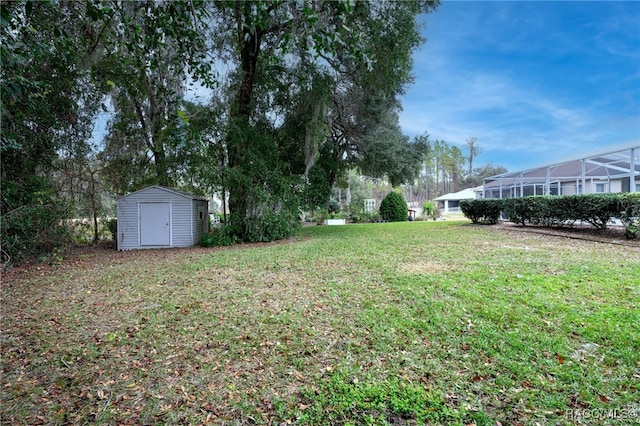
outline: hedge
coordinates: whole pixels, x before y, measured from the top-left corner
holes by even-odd
[[[461,211],[474,223],[496,223],[502,214],[510,221],[523,225],[529,224],[541,226],[570,226],[577,221],[587,222],[598,229],[606,229],[608,223],[614,218],[620,219],[625,228],[625,234],[627,238],[636,238],[640,223],[640,193],[619,193],[576,195],[556,196],[534,196],[518,198],[469,200],[461,201]]]
[[[480,199],[478,200],[462,200],[460,203],[460,207],[462,212],[467,218],[471,219],[474,224],[482,223],[491,224],[497,224],[504,206],[504,199]]]
[[[617,201],[618,203],[617,207],[618,213],[617,218],[620,219],[625,227],[625,235],[627,239],[637,238],[638,234],[637,234],[640,227],[640,193],[636,192],[637,193],[630,193],[620,194]]]

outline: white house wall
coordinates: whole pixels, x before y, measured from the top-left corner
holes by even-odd
[[[561,195],[574,195],[577,193],[576,190],[576,182],[574,181],[572,182],[562,182],[561,187]]]

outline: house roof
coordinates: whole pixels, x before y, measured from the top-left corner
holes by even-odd
[[[173,188],[166,187],[159,185],[153,185],[130,193],[118,198],[120,199],[132,196],[132,195],[147,191],[153,188],[162,190],[183,197],[193,200],[208,201],[204,198]]]
[[[441,196],[434,199],[434,201],[457,200],[475,199],[476,197],[477,188],[469,188],[453,193],[449,193]]]

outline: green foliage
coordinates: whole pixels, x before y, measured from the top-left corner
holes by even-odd
[[[324,220],[328,218],[329,215],[326,209],[327,208],[320,208],[313,211],[312,216],[313,220],[319,225],[323,224]]]
[[[408,206],[402,195],[396,192],[392,191],[383,199],[380,205],[380,215],[383,220],[393,222],[407,221],[408,216]]]
[[[627,239],[632,239],[637,238],[640,225],[640,193],[635,193],[619,194],[618,199],[617,213],[616,217],[619,218],[625,227],[625,235]]]
[[[271,212],[267,212],[258,218],[253,219],[246,221],[247,229],[247,234],[246,241],[257,242],[266,242],[291,238],[300,227],[299,219],[297,210],[283,209],[281,211]]]
[[[116,240],[111,238],[113,235],[108,227],[109,223],[101,220],[98,220],[97,232],[98,238],[96,239],[95,225],[92,219],[70,219],[65,222],[66,227],[75,245],[82,246],[90,244],[95,244],[101,241],[111,240],[115,244]],[[110,220],[114,221],[117,219],[112,219]]]
[[[305,210],[313,211],[321,207],[325,207],[330,196],[331,192],[331,186],[325,170],[317,165],[315,165],[310,169],[308,177],[308,182],[305,186],[302,196],[303,203],[302,206]]]
[[[614,193],[610,194],[594,194],[555,196],[535,196],[507,199],[503,200],[505,214],[510,221],[523,225],[528,224],[551,227],[552,226],[569,226],[578,220],[591,224],[597,229],[606,229],[608,223],[615,217],[620,218],[625,224],[629,223],[628,231],[633,234],[634,219],[637,211],[637,196],[633,194],[625,194]]]
[[[484,179],[504,173],[508,171],[505,167],[489,163],[479,167],[473,168],[472,173],[467,175],[463,180],[462,185],[467,188],[471,187],[475,187],[483,185]]]
[[[396,112],[384,114],[379,124],[365,139],[361,149],[362,153],[358,165],[364,175],[377,178],[387,177],[393,187],[398,187],[399,185],[415,181],[424,163],[424,159],[429,151],[429,141],[426,135],[417,137],[410,141],[408,137],[402,134]]]
[[[60,188],[55,182],[56,162],[59,156],[85,151],[92,126],[92,120],[98,105],[96,89],[86,80],[89,49],[80,48],[78,41],[92,38],[94,21],[84,14],[86,3],[36,2],[17,1],[1,3],[2,21],[0,37],[0,61],[1,65],[0,92],[1,99],[0,174],[2,185],[1,232],[2,248],[15,261],[39,256],[67,244],[70,238],[63,224],[75,206],[60,195]]]
[[[376,425],[393,424],[400,420],[404,423],[414,422],[418,424],[461,424],[464,416],[449,408],[441,392],[427,390],[419,384],[395,378],[387,378],[381,381],[371,378],[361,381],[355,380],[353,376],[343,371],[333,373],[322,382],[319,389],[305,389],[302,395],[305,400],[305,409],[299,417],[302,424],[361,424]]]
[[[229,202],[231,212],[230,219],[231,233],[241,240],[249,242],[274,240],[287,238],[294,234],[299,226],[299,211],[303,190],[303,185],[299,176],[288,174],[286,160],[281,157],[278,148],[278,141],[276,133],[269,123],[265,122],[250,124],[238,120],[236,131],[229,136],[229,144],[238,155],[237,164],[227,169],[224,178],[231,190]]]
[[[349,221],[352,223],[373,223],[381,221],[381,217],[379,211],[369,212],[361,211],[357,213],[353,213],[349,215]]]
[[[234,248],[213,253],[201,250],[147,251],[111,256],[90,256],[77,268],[62,267],[24,273],[16,270],[2,283],[3,393],[0,416],[14,424],[50,424],[89,422],[100,424],[204,424],[208,423],[326,425],[515,425],[567,425],[567,408],[577,404],[598,410],[635,408],[640,340],[637,279],[640,262],[637,251],[622,245],[606,245],[528,233],[465,226],[459,221],[304,227],[296,243]],[[66,407],[74,413],[43,409],[43,399],[34,395],[46,396],[46,407]],[[610,425],[629,425],[628,419],[611,419]],[[177,401],[180,409],[167,407]]]
[[[289,238],[300,228],[299,220],[297,216],[287,216],[286,211],[282,212],[268,212],[257,218],[245,220],[244,225],[246,228],[246,237],[243,239],[238,236],[239,230],[234,227],[234,221],[229,224],[214,228],[208,233],[203,235],[200,241],[200,245],[205,247],[228,246],[237,244],[243,241],[252,242],[267,242]]]
[[[424,218],[434,218],[436,213],[436,207],[435,203],[431,202],[424,202],[422,206],[423,210],[423,214]]]
[[[421,182],[421,186],[425,186],[427,189],[426,199],[433,199],[440,195],[452,192],[458,191],[460,188],[465,159],[461,150],[455,145],[450,144],[443,140],[435,140],[430,146],[425,162],[425,167],[426,174],[424,177],[425,181]]]
[[[336,215],[335,214],[340,212],[341,211],[340,204],[334,199],[330,199],[327,204],[327,213]]]
[[[229,246],[237,244],[240,241],[230,232],[231,230],[228,226],[224,225],[212,229],[209,233],[203,234],[200,240],[199,245],[203,247],[212,247]]]
[[[505,215],[511,222],[523,224],[528,223],[545,226],[551,226],[562,222],[562,218],[558,216],[557,211],[553,207],[553,201],[551,197],[543,196],[531,196],[533,197],[512,198],[503,200]]]
[[[504,202],[500,199],[478,199],[476,200],[461,200],[460,205],[463,214],[475,224],[483,223],[484,224],[496,224],[500,217],[501,212],[504,207]]]
[[[13,262],[18,262],[52,252],[54,249],[62,247],[70,242],[70,236],[63,223],[68,216],[67,206],[59,198],[56,192],[44,178],[33,176],[25,181],[22,186],[12,181],[3,182],[2,192],[1,243],[2,250],[7,253]]]
[[[581,220],[589,223],[598,229],[606,229],[607,225],[611,218],[617,215],[618,211],[618,194],[594,194],[566,196],[569,197],[575,197],[575,202],[573,204],[574,209],[573,217],[577,220]],[[558,208],[563,214],[570,215],[570,211]]]
[[[397,124],[398,96],[411,80],[412,52],[423,42],[417,17],[436,9],[438,2],[193,2],[37,2],[24,0],[2,3],[1,63],[2,135],[0,149],[2,184],[23,186],[28,176],[67,181],[58,168],[75,167],[85,176],[72,176],[66,189],[67,201],[58,196],[59,207],[91,210],[95,216],[101,213],[100,197],[105,189],[118,195],[152,184],[182,183],[204,192],[229,195],[233,236],[249,242],[285,238],[296,232],[299,206],[314,209],[327,204],[332,184],[350,167],[370,165],[396,183],[412,179],[427,148],[424,138],[413,143],[401,134]],[[209,88],[223,87],[209,106],[196,106],[185,103],[186,81],[192,79]],[[106,137],[96,148],[89,144],[92,125],[100,108],[110,116]],[[212,54],[234,65],[223,78],[212,69]],[[78,198],[74,179],[85,179],[89,173],[91,190]],[[12,203],[2,211],[3,222],[15,219],[4,215],[32,207]]]
[[[106,220],[105,224],[110,234],[111,238],[113,242],[117,243],[118,239],[117,224],[117,220],[116,218],[112,218]]]

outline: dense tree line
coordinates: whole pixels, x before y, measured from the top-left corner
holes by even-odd
[[[2,251],[15,258],[46,252],[64,242],[64,219],[80,215],[96,217],[104,210],[105,194],[119,195],[153,184],[176,186],[203,194],[227,193],[231,214],[229,232],[243,240],[284,238],[295,228],[300,207],[314,208],[328,201],[332,187],[353,167],[368,176],[385,178],[397,186],[417,178],[429,148],[427,137],[410,139],[402,134],[398,125],[399,97],[411,81],[412,51],[422,43],[417,17],[435,10],[438,1],[257,1],[253,2],[147,1],[34,2],[30,1],[3,2],[1,6],[1,104]],[[190,83],[208,88],[211,95],[206,105],[185,100]],[[97,116],[106,113],[110,117],[104,141],[93,141],[91,136]]]
[[[473,137],[468,139],[462,149],[454,144],[450,144],[445,141],[437,140],[429,143],[429,148],[426,155],[422,172],[411,182],[404,187],[405,195],[409,201],[417,201],[432,200],[442,195],[482,185],[485,178],[508,171],[500,165],[487,164],[474,168],[478,154],[482,151],[477,138]]]

